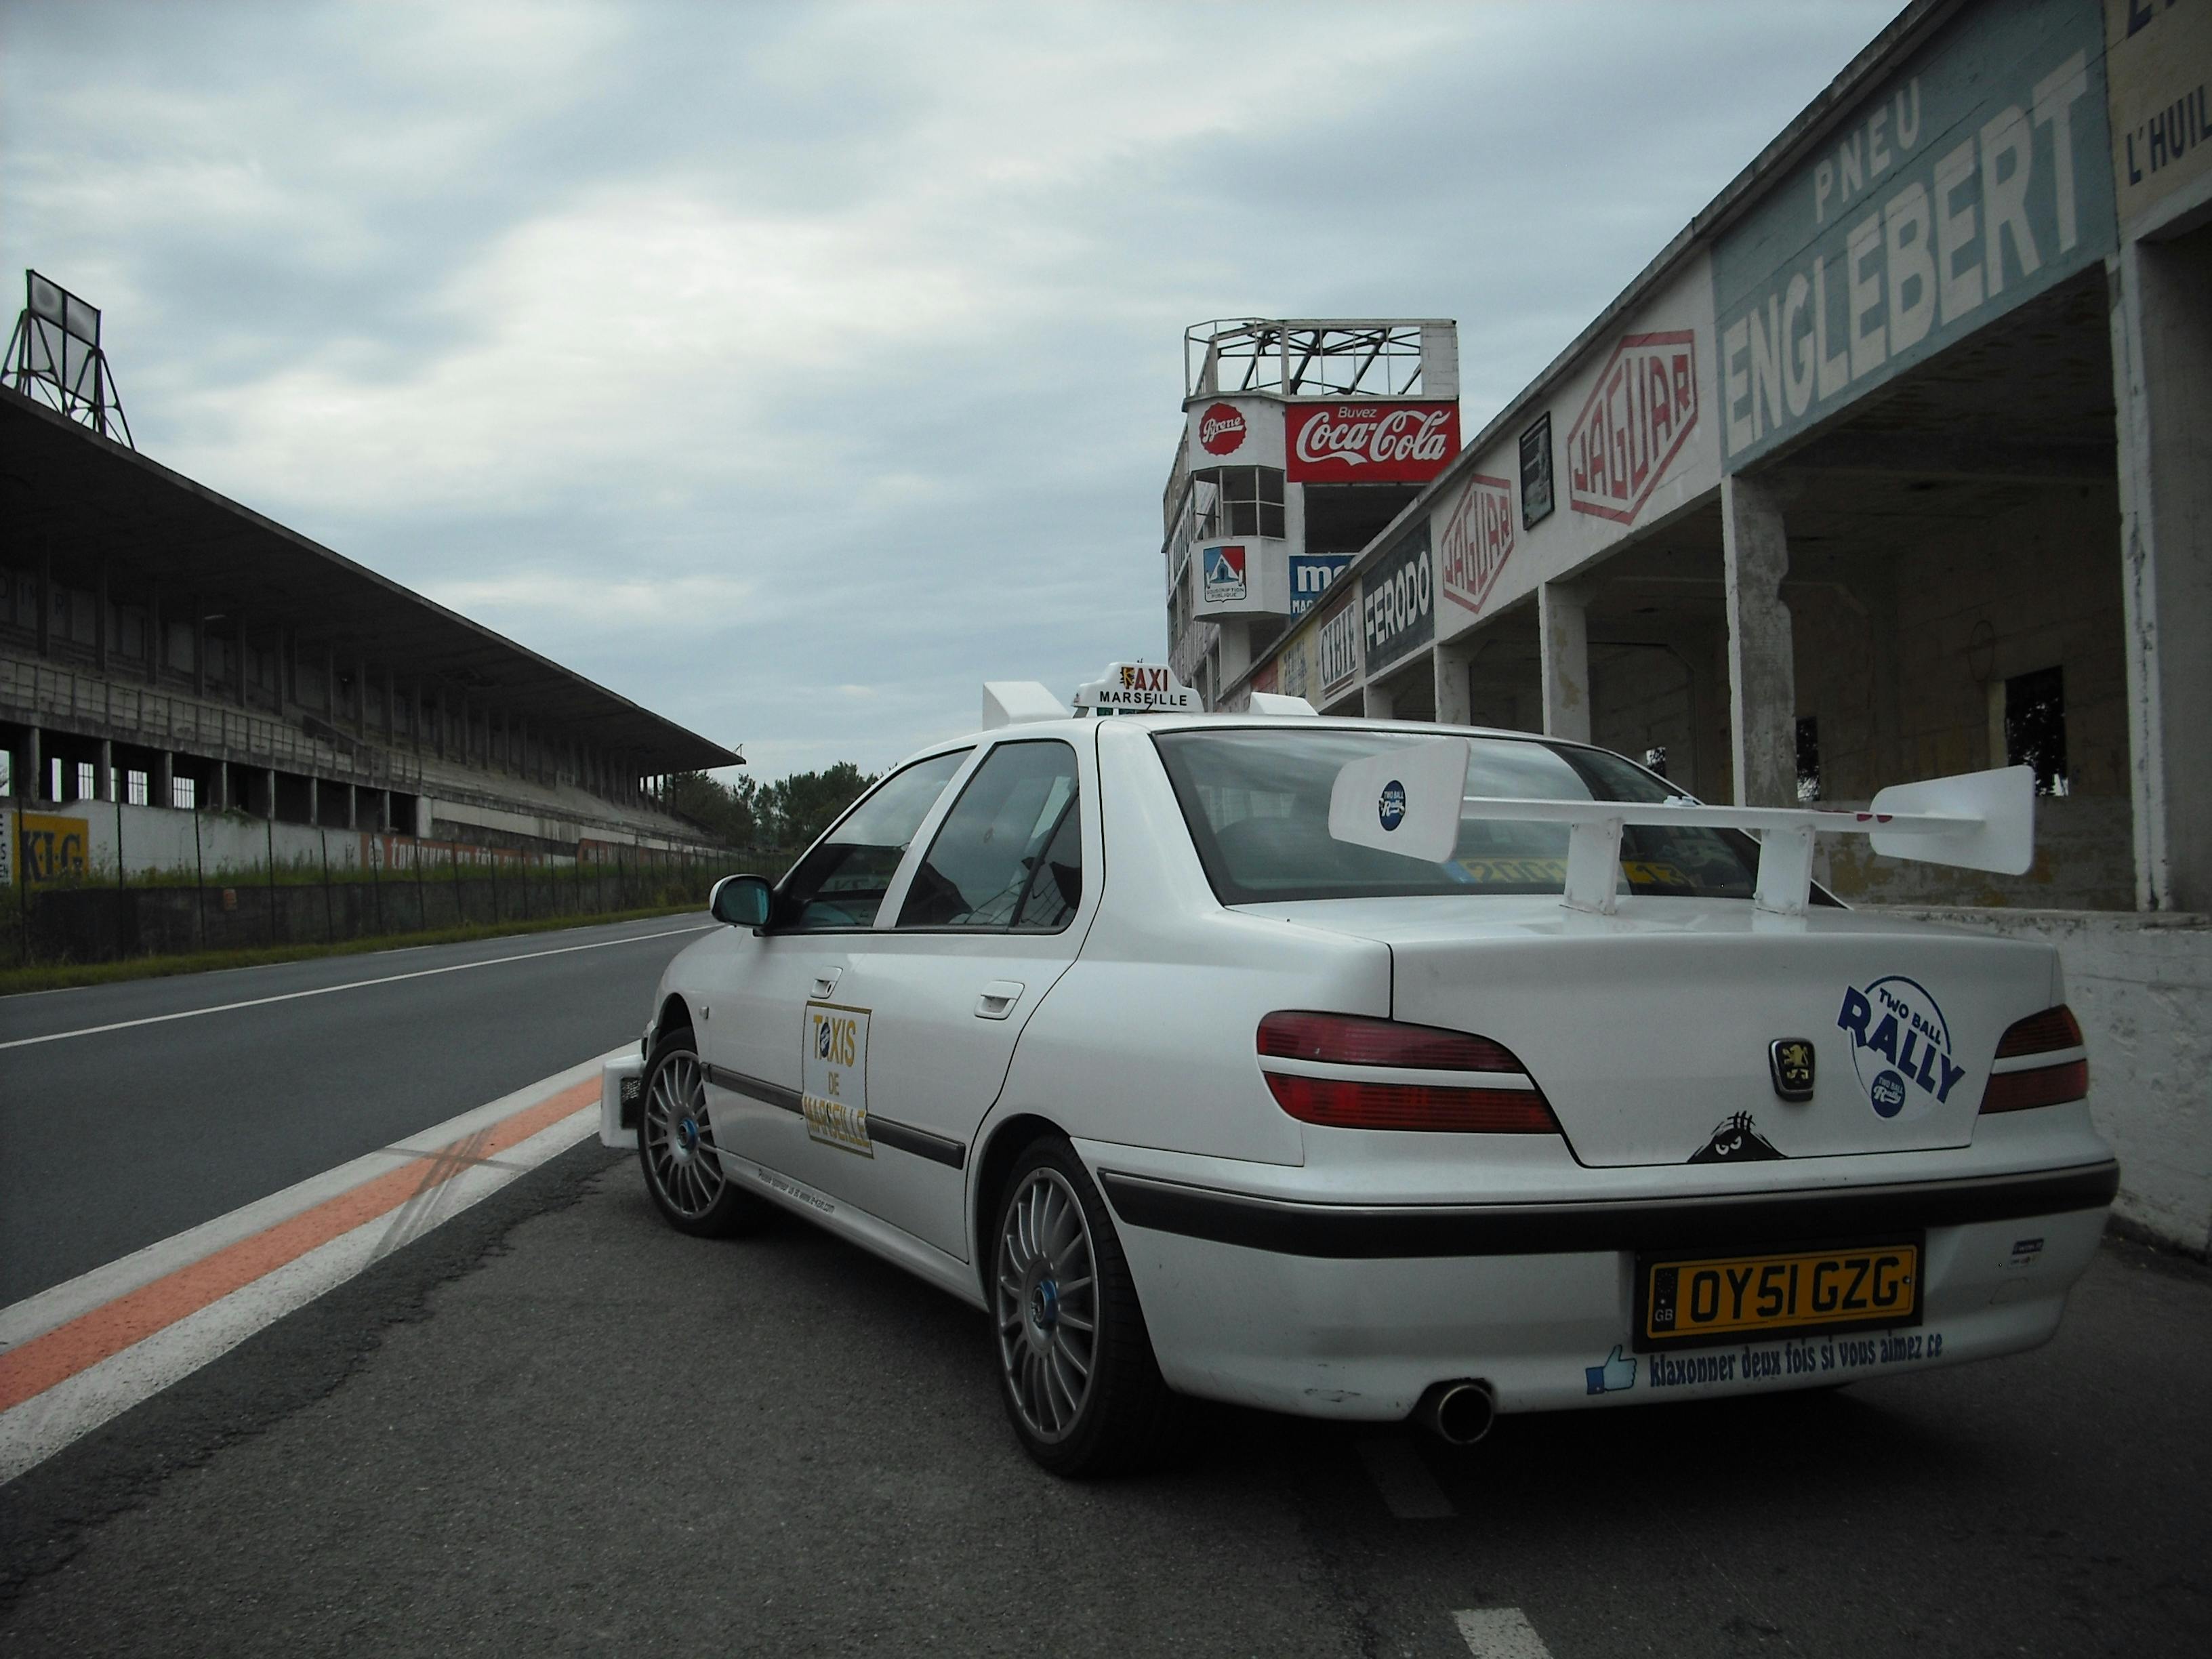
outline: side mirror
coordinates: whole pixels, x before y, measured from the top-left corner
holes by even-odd
[[[770,914],[772,889],[766,878],[752,874],[740,874],[722,878],[714,886],[708,907],[715,920],[726,925],[757,928],[766,926]]]

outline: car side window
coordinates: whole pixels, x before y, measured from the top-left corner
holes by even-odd
[[[796,865],[779,888],[773,925],[777,931],[805,932],[871,927],[907,848],[948,784],[972,751],[963,750],[922,760],[890,776]]]
[[[1054,932],[1066,926],[1080,901],[1082,882],[1078,767],[1074,750],[1064,741],[1006,742],[994,750],[969,781],[918,868],[898,918],[898,927]]]

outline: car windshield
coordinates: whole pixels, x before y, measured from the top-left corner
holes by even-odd
[[[1466,808],[1452,856],[1436,863],[1335,840],[1328,827],[1331,791],[1341,766],[1433,738],[1432,732],[1233,727],[1158,733],[1154,737],[1216,896],[1225,904],[1362,896],[1560,892],[1565,878],[1569,829],[1564,824],[1485,819]],[[1473,737],[1466,793],[1472,797],[1657,803],[1670,798],[1665,781],[1607,752],[1533,739]],[[1632,894],[1749,899],[1754,891],[1757,844],[1736,831],[1629,826],[1623,833],[1620,891]]]

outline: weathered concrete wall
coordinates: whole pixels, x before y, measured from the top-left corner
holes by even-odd
[[[2117,546],[2117,491],[2107,484],[2069,483],[2008,489],[2013,505],[1979,524],[1917,532],[1912,547],[1886,564],[1793,591],[1798,713],[1818,718],[1823,806],[1858,807],[1887,785],[2006,764],[2002,698],[2007,678],[2052,665],[2063,670],[2069,793],[2039,800],[2037,866],[2025,877],[2008,879],[1876,858],[1862,843],[1830,849],[1826,878],[1839,896],[1890,902],[2132,909],[2136,900],[2120,587],[2116,562],[2096,555]]]
[[[2212,1250],[2212,917],[2171,913],[2101,915],[2045,910],[1899,909],[1890,912],[2057,945],[2064,962],[2069,1002],[2081,1024],[2088,1048],[2094,1118],[2118,1155],[2124,1170],[2117,1213],[2167,1243],[2201,1255]]]
[[[30,810],[33,817],[72,821],[82,824],[85,873],[95,881],[114,881],[119,853],[125,875],[135,880],[157,873],[188,880],[203,870],[210,881],[266,868],[272,852],[278,866],[319,871],[326,857],[331,871],[410,868],[416,855],[442,866],[456,859],[465,866],[515,860],[516,854],[465,843],[457,845],[341,829],[270,822],[241,812],[214,813],[85,801]],[[0,811],[12,846],[15,807]],[[572,864],[569,858],[532,856],[534,864]]]
[[[1667,645],[1607,643],[1594,631],[1591,650],[1592,740],[1639,762],[1653,746],[1667,749],[1669,781],[1709,802],[1731,798],[1727,654],[1720,634],[1685,631]]]
[[[2123,856],[2130,843],[2130,807],[2125,796],[2074,796],[2036,800],[2035,862],[2024,876],[2011,877],[1875,855],[1865,837],[1822,837],[1816,853],[1815,878],[1850,902],[2127,911],[2133,903],[2132,875]],[[1820,802],[1840,810],[1863,810],[1869,803],[1862,799]]]

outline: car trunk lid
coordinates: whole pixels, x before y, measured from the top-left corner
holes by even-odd
[[[1555,899],[1500,896],[1334,901],[1253,908],[1384,942],[1393,951],[1393,1018],[1478,1033],[1512,1049],[1550,1100],[1577,1158],[1594,1166],[1732,1161],[1951,1148],[1969,1142],[1996,1044],[2007,1024],[2055,1000],[2054,955],[2049,948],[1820,908],[1801,919],[1764,915],[1745,902],[1626,899],[1613,917],[1568,912]]]

